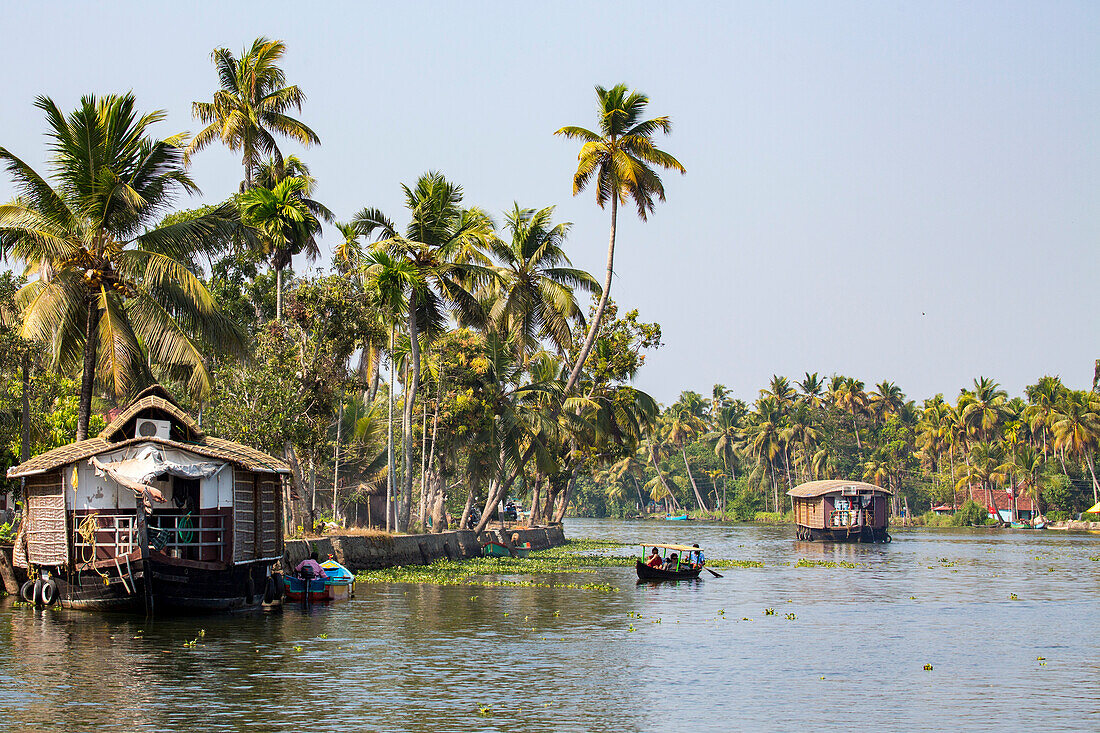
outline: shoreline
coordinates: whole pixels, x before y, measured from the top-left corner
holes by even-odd
[[[285,540],[282,561],[283,571],[288,572],[315,550],[323,558],[330,556],[353,573],[409,565],[427,565],[440,559],[461,560],[481,556],[481,542],[491,540],[511,546],[511,535],[518,535],[518,543],[530,543],[533,550],[543,550],[565,544],[566,540],[562,525],[544,527],[487,530],[479,536],[472,530],[454,530],[432,534],[394,535],[372,535],[336,534],[313,539]]]

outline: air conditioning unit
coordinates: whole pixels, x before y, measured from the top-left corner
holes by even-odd
[[[855,486],[844,486],[841,491],[842,496],[851,496],[858,495],[859,487]]]
[[[169,439],[171,426],[170,421],[165,420],[143,419],[137,419],[135,423],[135,438],[155,438]]]

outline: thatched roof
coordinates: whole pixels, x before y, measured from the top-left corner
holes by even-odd
[[[201,428],[175,401],[170,394],[159,385],[155,385],[140,393],[112,422],[101,431],[98,437],[111,441],[122,439],[131,434],[130,428],[139,415],[155,419],[169,419],[180,434],[176,436],[188,442],[201,440],[206,435]]]
[[[890,495],[894,493],[886,489],[869,483],[842,479],[832,479],[807,482],[795,487],[786,493],[792,497],[810,498],[817,497],[832,493],[840,493],[842,489],[850,487],[859,491],[879,493]]]
[[[155,385],[138,394],[132,403],[96,437],[66,445],[36,456],[25,462],[8,470],[8,478],[15,478],[40,474],[123,447],[144,442],[151,442],[168,447],[175,447],[195,454],[226,461],[255,472],[289,474],[289,468],[281,461],[253,448],[219,438],[208,436],[160,385]],[[171,438],[145,437],[132,437],[134,421],[140,416],[156,419],[167,419],[172,423]]]
[[[127,446],[150,442],[167,447],[173,447],[199,455],[222,460],[238,465],[247,470],[263,473],[290,474],[289,469],[285,463],[258,450],[226,440],[208,436],[196,443],[186,443],[154,437],[133,438],[112,443],[98,437],[66,445],[36,456],[21,464],[10,468],[7,473],[8,478],[19,478],[43,473]]]

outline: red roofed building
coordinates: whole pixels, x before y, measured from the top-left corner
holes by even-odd
[[[970,489],[961,489],[956,492],[956,505],[960,506],[972,496],[974,501],[988,509],[990,518],[997,518],[994,513],[998,514],[1000,520],[1007,523],[1015,521],[1028,521],[1038,515],[1037,507],[1032,499],[1025,495],[1020,487],[1016,488],[1015,497],[1016,517],[1013,516],[1013,495],[1010,491],[983,487],[974,487]],[[934,512],[943,509],[947,507],[934,507]]]

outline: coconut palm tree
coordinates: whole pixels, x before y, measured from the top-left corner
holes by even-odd
[[[885,380],[876,386],[875,390],[868,397],[868,405],[876,420],[884,424],[890,417],[900,414],[905,405],[905,397],[899,386],[889,381]]]
[[[834,375],[831,381],[830,391],[833,404],[840,410],[849,414],[852,421],[853,433],[855,437],[859,454],[862,462],[862,446],[856,417],[867,412],[868,398],[864,391],[864,383],[853,378]]]
[[[965,404],[961,416],[964,422],[980,440],[991,440],[995,430],[1001,423],[1008,394],[993,380],[985,377],[974,379],[974,392],[965,392]]]
[[[1055,438],[1054,448],[1075,455],[1080,459],[1084,460],[1090,471],[1093,486],[1094,502],[1100,501],[1098,494],[1100,490],[1095,473],[1093,455],[1100,441],[1100,403],[1091,393],[1079,392],[1070,392],[1064,398],[1058,411],[1053,417],[1052,431]]]
[[[293,256],[304,250],[311,252],[317,252],[315,237],[322,227],[306,202],[305,196],[308,189],[308,181],[297,177],[287,177],[272,188],[254,186],[241,195],[239,199],[242,220],[260,233],[260,249],[269,260],[276,273],[276,320],[282,320],[283,271],[291,262]]]
[[[643,222],[655,208],[654,198],[665,201],[664,185],[653,166],[685,173],[686,169],[676,158],[656,147],[652,137],[659,131],[668,134],[671,130],[671,121],[666,115],[648,120],[641,119],[650,100],[646,95],[628,90],[624,83],[608,89],[599,86],[595,89],[598,100],[599,133],[577,126],[561,127],[555,134],[583,141],[573,182],[573,194],[578,195],[595,178],[596,202],[602,208],[611,203],[611,223],[605,279],[600,298],[587,335],[565,387],[566,394],[570,393],[579,378],[598,331],[611,289],[616,239],[618,206],[632,199]]]
[[[681,393],[679,400],[670,409],[672,420],[667,439],[679,449],[683,458],[686,472],[698,506],[700,510],[709,511],[707,503],[696,483],[686,452],[686,446],[696,436],[703,434],[707,428],[704,420],[705,408],[705,401],[698,393],[688,391]]]
[[[282,157],[275,140],[275,134],[293,140],[307,147],[321,142],[315,132],[302,122],[287,115],[292,109],[300,112],[306,95],[295,85],[286,85],[285,73],[278,65],[286,50],[284,42],[260,37],[237,59],[228,48],[217,48],[211,54],[219,79],[220,88],[209,102],[193,102],[192,115],[206,126],[192,140],[186,151],[187,159],[219,138],[231,151],[241,151],[245,176],[243,191],[253,186],[253,176],[262,156],[271,156],[281,167]]]
[[[481,305],[472,291],[496,278],[484,252],[493,234],[492,220],[478,208],[462,208],[462,187],[446,180],[441,173],[429,172],[420,177],[415,187],[402,186],[411,217],[404,233],[399,233],[392,221],[378,209],[368,207],[361,210],[353,221],[363,236],[375,240],[374,249],[384,251],[411,264],[424,288],[410,288],[406,293],[407,332],[410,345],[410,377],[407,384],[404,414],[406,466],[412,461],[413,442],[411,427],[414,405],[420,382],[420,333],[432,338],[442,332],[450,308],[460,324],[479,323],[486,320]],[[406,528],[412,497],[412,473],[405,472],[399,528]]]
[[[47,115],[55,175],[51,183],[4,147],[0,155],[19,192],[19,198],[0,207],[0,236],[11,255],[24,263],[33,279],[17,294],[23,313],[22,336],[50,345],[54,367],[69,371],[83,369],[76,439],[86,439],[96,376],[117,396],[123,396],[149,378],[148,362],[189,371],[188,386],[197,396],[208,392],[212,382],[206,359],[214,351],[243,354],[243,331],[223,314],[196,272],[195,260],[211,242],[232,234],[237,213],[227,205],[157,226],[156,222],[179,193],[195,193],[198,189],[184,171],[182,134],[161,140],[150,136],[150,128],[165,117],[163,110],[139,116],[132,94],[98,98],[87,95],[67,118],[49,98],[39,96],[35,105]]]
[[[540,209],[522,209],[517,204],[505,215],[505,229],[510,235],[510,242],[493,237],[489,245],[500,264],[496,269],[500,277],[492,285],[494,298],[490,318],[500,331],[511,336],[519,354],[526,355],[538,340],[547,339],[561,353],[565,353],[572,339],[570,321],[584,322],[583,313],[575,298],[574,288],[599,295],[600,286],[589,273],[573,268],[562,247],[570,227],[569,223],[553,224],[553,206]]]
[[[806,372],[803,379],[796,383],[803,393],[799,398],[799,400],[814,410],[820,409],[824,406],[826,399],[826,387],[824,381],[819,376],[817,372],[812,373]]]

